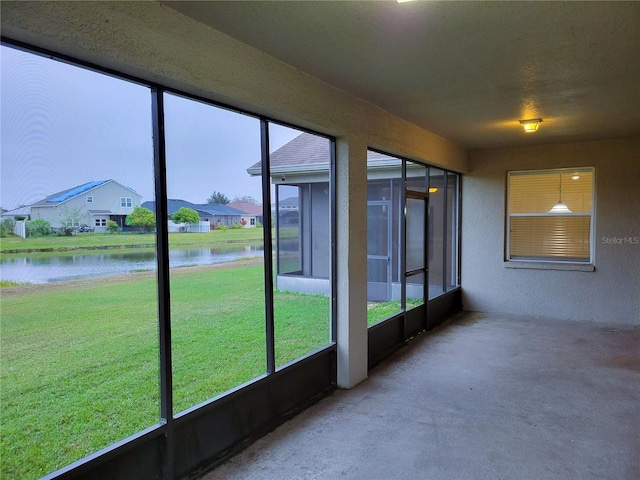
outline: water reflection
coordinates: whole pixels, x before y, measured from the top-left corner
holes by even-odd
[[[0,260],[0,280],[8,280],[20,282],[45,283],[86,278],[95,278],[139,271],[155,270],[156,266],[155,252],[151,250],[144,251],[110,252],[50,255],[16,256],[3,256]],[[231,249],[217,249],[213,248],[199,249],[179,249],[170,251],[170,268],[187,266],[208,265],[229,262],[244,258],[263,257],[263,246],[245,246]]]

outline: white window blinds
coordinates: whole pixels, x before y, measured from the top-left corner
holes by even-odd
[[[507,250],[507,260],[541,260],[590,262],[593,201],[593,168],[581,168],[572,170],[555,170],[524,172],[510,172],[508,181]]]

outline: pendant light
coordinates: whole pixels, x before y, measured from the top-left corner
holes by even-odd
[[[548,211],[548,213],[555,214],[560,214],[571,213],[571,210],[563,203],[561,198],[562,188],[562,176],[560,173],[559,190],[559,199],[557,203]]]

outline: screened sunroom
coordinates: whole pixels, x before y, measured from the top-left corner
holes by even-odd
[[[367,299],[369,303],[369,325],[389,316],[424,304],[425,299],[433,299],[458,287],[458,237],[459,175],[373,150],[367,151]],[[331,151],[327,139],[310,133],[302,133],[270,154],[269,164],[272,196],[271,215],[273,220],[276,280],[276,288],[283,291],[330,295],[330,265],[324,260],[329,257],[330,241],[330,192],[329,175],[331,163]],[[246,171],[253,177],[262,173],[262,162],[257,162]]]

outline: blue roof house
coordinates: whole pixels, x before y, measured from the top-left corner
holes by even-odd
[[[105,232],[107,221],[112,220],[124,228],[126,216],[132,212],[134,207],[141,205],[142,197],[136,191],[111,179],[89,182],[51,195],[31,205],[30,209],[31,219],[44,219],[50,222],[53,228],[61,228],[65,226],[79,227],[81,225],[86,225],[98,232]]]

